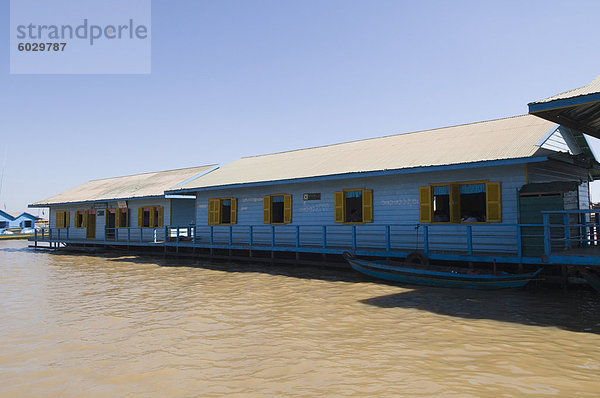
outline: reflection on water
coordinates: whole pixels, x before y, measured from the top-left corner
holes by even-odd
[[[240,264],[203,264],[186,260],[37,253],[25,248],[26,242],[0,242],[0,396],[219,396],[223,395],[252,396],[433,396],[598,396],[600,367],[600,298],[591,292],[502,291],[486,292],[398,286],[377,283],[351,271]]]

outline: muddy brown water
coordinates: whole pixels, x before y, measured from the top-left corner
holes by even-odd
[[[2,241],[0,250],[0,397],[80,397],[307,396],[442,396],[471,397],[558,396],[600,396],[600,297],[585,289],[565,292],[536,289],[485,292],[382,284],[347,270],[253,264],[215,264],[188,260],[127,256],[96,256],[35,252],[22,241]]]

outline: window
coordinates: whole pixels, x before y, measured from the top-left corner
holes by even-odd
[[[148,207],[142,207],[138,208],[138,227],[154,228],[163,226],[163,217],[164,211],[162,206],[150,206]]]
[[[75,228],[85,228],[86,226],[86,215],[87,211],[85,210],[77,210],[75,214],[75,221],[74,219],[75,224]]]
[[[237,223],[237,200],[234,198],[210,198],[208,204],[208,225],[229,225]]]
[[[129,209],[127,208],[118,208],[116,214],[116,226],[119,228],[128,228],[129,226]]]
[[[268,224],[286,224],[292,222],[292,195],[284,194],[276,194],[263,197],[263,223]]]
[[[32,222],[31,220],[28,220],[24,221],[22,225],[23,225],[23,227],[27,228],[31,228],[32,226]]]
[[[335,192],[334,197],[335,217],[335,222],[342,223],[349,223],[351,224],[373,222],[373,199],[371,190],[361,189],[350,189],[339,192]]]
[[[462,183],[436,184],[419,188],[419,222],[426,222],[471,223],[478,222],[501,222],[501,216],[500,183],[494,182],[466,182]]]
[[[8,226],[8,222],[6,221],[0,221],[0,228],[7,228]]]
[[[57,211],[56,214],[56,228],[68,228],[69,226],[70,212],[68,211]]]

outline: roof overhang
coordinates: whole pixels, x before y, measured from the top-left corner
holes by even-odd
[[[307,183],[358,178],[419,173],[452,170],[469,169],[473,168],[503,166],[540,162],[549,160],[549,156],[533,156],[531,157],[504,159],[452,164],[416,167],[399,169],[369,171],[327,175],[302,178],[298,178],[268,181],[262,181],[245,183],[200,187],[165,191],[166,195],[178,194],[223,189],[231,189],[251,187],[279,185],[287,183]]]
[[[590,94],[544,102],[535,102],[528,104],[529,108],[529,113],[542,118],[579,131],[594,137],[600,138],[600,92]]]
[[[97,203],[101,203],[123,201],[139,200],[152,199],[163,199],[166,197],[163,195],[156,195],[152,196],[137,197],[121,198],[116,198],[98,199],[86,201],[81,201],[49,203],[39,203],[29,204],[27,208],[45,208],[59,206],[87,205]]]

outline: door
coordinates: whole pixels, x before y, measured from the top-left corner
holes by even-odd
[[[115,230],[116,226],[116,210],[114,209],[107,209],[105,214],[106,230],[106,239],[109,240],[115,240],[115,236],[116,234]]]
[[[88,239],[95,239],[96,235],[96,212],[95,210],[91,210],[89,211],[88,212],[87,218],[86,237]]]
[[[560,210],[564,210],[563,197],[562,193],[545,194],[526,196],[519,197],[519,211],[521,224],[542,224],[543,222],[541,211]],[[544,254],[544,228],[540,226],[536,227],[522,227],[521,231],[522,235],[522,247],[523,255],[537,257]],[[564,236],[563,228],[551,228],[551,234],[553,239]],[[550,224],[562,224],[562,215],[550,215]],[[552,242],[552,251],[557,250],[562,245],[556,240]]]

